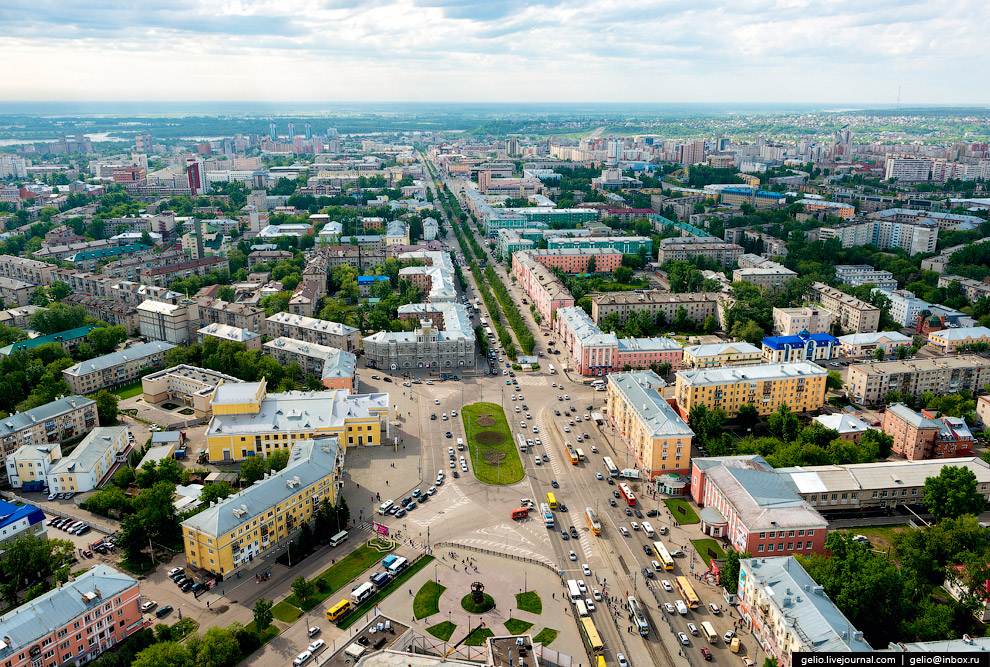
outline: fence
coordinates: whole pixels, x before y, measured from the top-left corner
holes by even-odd
[[[549,570],[558,576],[562,575],[556,565],[539,560],[522,556],[500,552],[493,551],[485,548],[451,542],[438,542],[433,544],[433,548],[445,547],[449,547],[457,549],[463,549],[488,555],[506,558],[541,566]]]

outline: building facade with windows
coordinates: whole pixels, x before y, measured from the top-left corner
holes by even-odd
[[[81,362],[63,370],[63,376],[71,391],[80,394],[91,394],[103,389],[124,385],[139,379],[141,372],[149,368],[154,368],[164,364],[165,353],[177,346],[166,342],[156,341],[146,343]]]
[[[833,319],[832,313],[821,308],[801,307],[797,308],[773,308],[772,314],[774,323],[774,331],[777,336],[794,336],[806,331],[811,334],[829,333]]]
[[[176,402],[193,408],[195,419],[211,416],[210,400],[216,387],[223,383],[242,383],[240,379],[216,371],[183,364],[158,371],[142,377],[143,401],[152,405],[166,401]]]
[[[917,413],[902,403],[896,403],[888,406],[884,414],[882,430],[894,438],[892,452],[908,460],[972,457],[975,443],[973,434],[963,418],[944,416],[938,417],[937,413],[926,410]]]
[[[0,499],[0,548],[8,542],[22,536],[31,536],[42,539],[46,539],[46,527],[44,510],[29,504],[14,504]]]
[[[937,396],[951,394],[964,390],[976,392],[990,383],[990,360],[976,355],[958,355],[960,356],[897,361],[864,363],[850,365],[846,383],[847,395],[856,402],[873,405],[883,402],[889,391],[897,391],[904,394],[918,397],[928,391]]]
[[[585,376],[604,375],[614,371],[645,368],[666,363],[677,369],[681,364],[683,352],[681,345],[673,339],[662,337],[620,339],[613,333],[603,333],[581,307],[573,306],[557,309],[554,325],[562,346],[568,349],[576,371]]]
[[[0,421],[0,441],[2,445],[0,460],[8,459],[15,451],[25,446],[34,446],[43,447],[60,444],[65,441],[87,433],[99,425],[98,415],[95,400],[76,395],[63,397],[42,406],[12,415]]]
[[[880,308],[823,283],[814,282],[811,289],[811,297],[820,301],[822,308],[831,312],[836,322],[845,330],[855,333],[870,333],[878,330],[880,318]]]
[[[284,337],[336,348],[350,352],[358,351],[361,346],[360,330],[354,327],[335,322],[282,312],[267,318],[266,325],[268,335],[272,338]]]
[[[739,366],[752,365],[761,363],[762,357],[761,349],[745,341],[740,342],[704,344],[683,348],[683,364],[685,368],[713,368],[729,366]]]
[[[955,352],[964,347],[976,345],[990,345],[990,328],[979,326],[978,327],[950,328],[940,330],[929,333],[927,347],[944,354]]]
[[[702,404],[711,409],[722,408],[730,418],[735,416],[742,405],[753,404],[760,415],[768,415],[776,411],[781,404],[787,404],[793,412],[806,412],[821,408],[825,403],[827,371],[816,364],[806,361],[801,362],[677,371],[675,389],[676,400],[682,414],[687,415],[695,405]]]
[[[670,472],[686,474],[690,471],[691,444],[694,434],[688,425],[663,397],[659,391],[667,385],[660,377],[651,371],[609,374],[606,387],[606,404],[609,420],[636,463],[636,467],[642,470],[649,480]]]
[[[47,476],[49,491],[55,493],[83,493],[101,487],[109,481],[118,464],[125,464],[131,447],[128,440],[129,429],[125,426],[97,427],[67,456],[63,457],[51,467]]]
[[[838,339],[826,333],[818,334],[810,334],[803,330],[798,335],[765,337],[762,342],[762,354],[763,360],[769,363],[779,363],[803,361],[819,361],[833,359],[838,353],[840,343]]]
[[[647,312],[654,320],[662,314],[666,322],[673,322],[679,310],[683,308],[687,318],[696,323],[702,323],[710,316],[718,317],[719,292],[675,293],[659,290],[613,292],[592,296],[592,320],[601,326],[603,319],[611,315],[616,315],[620,322],[626,322],[631,316],[643,311]]]
[[[327,389],[338,389],[356,393],[358,385],[358,379],[356,373],[356,359],[355,354],[336,348],[280,337],[264,344],[265,353],[271,356],[284,366],[297,362],[304,373],[318,377]]]
[[[222,577],[228,577],[240,569],[248,566],[257,558],[268,557],[287,540],[293,538],[303,525],[311,522],[321,502],[336,505],[342,482],[345,449],[336,437],[321,436],[299,440],[291,445],[288,465],[282,470],[274,473],[182,522],[182,530],[186,561],[190,568],[202,569]]]
[[[423,303],[419,304],[408,304],[398,307],[399,320],[416,320],[420,324],[414,331],[396,332],[380,331],[362,339],[367,367],[385,369],[403,372],[414,369],[433,369],[446,372],[477,368],[477,340],[466,306],[455,303]]]
[[[140,594],[138,581],[104,564],[98,564],[68,582],[22,605],[0,617],[3,634],[0,644],[0,663],[7,667],[37,667],[41,665],[86,664],[150,624],[144,617],[139,607]]]
[[[265,380],[259,382],[235,384],[225,383],[218,386],[211,400],[213,414],[206,430],[207,447],[209,460],[214,462],[241,461],[250,456],[266,456],[273,451],[289,449],[298,441],[327,436],[336,436],[344,446],[380,445],[387,435],[389,420],[389,396],[384,393],[350,395],[346,390],[268,394]]]

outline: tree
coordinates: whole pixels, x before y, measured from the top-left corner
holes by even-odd
[[[731,593],[737,593],[740,567],[740,560],[753,557],[748,551],[741,554],[734,550],[729,550],[724,563],[720,569],[720,582],[723,587]]]
[[[826,391],[840,391],[843,386],[843,382],[841,373],[837,371],[828,371],[828,375],[826,379]]]
[[[73,293],[72,289],[68,284],[63,281],[55,281],[48,287],[48,293],[51,299],[58,301]]]
[[[716,319],[713,315],[708,315],[705,320],[702,327],[703,331],[706,335],[710,335],[715,332],[718,328],[718,323]]]
[[[207,630],[195,649],[195,667],[232,667],[240,661],[242,655],[239,643],[234,633],[230,629],[214,626]]]
[[[275,472],[283,470],[287,466],[290,453],[289,449],[279,449],[268,455],[267,462],[270,470]]]
[[[588,259],[586,273],[592,274],[596,272],[597,264],[595,255],[591,255]]]
[[[700,444],[707,447],[713,440],[720,438],[726,419],[726,413],[721,409],[709,410],[705,404],[697,403],[690,411],[688,423],[697,436]]]
[[[748,320],[744,322],[738,321],[733,324],[731,330],[731,334],[734,338],[754,344],[759,344],[766,335],[764,330],[755,320]]]
[[[50,301],[45,289],[42,287],[37,287],[33,292],[29,300],[30,305],[42,306],[47,306]]]
[[[4,543],[4,558],[0,562],[0,569],[8,580],[0,589],[5,600],[13,606],[18,602],[18,592],[25,584],[36,579],[43,580],[55,574],[75,552],[75,546],[67,540],[55,539],[49,540],[41,539],[33,535],[22,535]]]
[[[186,647],[182,644],[169,641],[154,644],[143,650],[134,657],[131,667],[193,667],[192,657]]]
[[[756,424],[759,416],[758,409],[751,403],[746,403],[739,407],[736,416],[738,423],[746,429],[752,429]]]
[[[97,410],[99,419],[101,425],[112,425],[117,422],[118,406],[118,400],[117,396],[102,388],[96,395]]]
[[[781,403],[776,411],[769,416],[767,422],[770,432],[783,441],[789,443],[795,440],[800,429],[800,423],[796,415],[792,413],[789,406],[785,403]]]
[[[617,282],[623,284],[628,284],[632,279],[634,274],[633,269],[626,266],[619,266],[613,273],[613,279]]]
[[[877,348],[874,353],[874,357],[877,361],[881,361],[885,358],[885,353],[883,348]]]
[[[249,457],[241,463],[240,471],[240,475],[245,484],[249,486],[258,480],[262,479],[264,475],[269,469],[264,457],[258,456]]]
[[[873,450],[875,447],[875,459],[885,459],[889,457],[891,453],[893,445],[893,437],[885,432],[874,429],[869,429],[863,433],[860,442],[860,448]]]
[[[315,584],[311,581],[306,580],[305,576],[300,576],[292,582],[291,586],[295,595],[300,602],[304,603],[315,593]]]
[[[201,493],[200,500],[208,507],[210,503],[217,501],[232,495],[234,491],[228,482],[221,481],[216,483],[205,485]]]
[[[140,243],[149,247],[154,245],[152,238],[147,230],[143,230],[140,239]]]
[[[923,491],[923,501],[925,506],[937,519],[954,518],[966,514],[980,514],[986,508],[986,502],[977,490],[977,481],[974,473],[967,468],[959,466],[944,466],[937,477],[930,477],[926,479]]]
[[[255,625],[259,632],[263,632],[271,625],[273,618],[272,609],[273,605],[273,601],[260,598],[255,604],[253,610],[253,617]]]

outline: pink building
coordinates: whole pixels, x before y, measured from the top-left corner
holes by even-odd
[[[7,667],[35,667],[39,665],[85,664],[149,624],[139,609],[140,594],[137,580],[99,563],[72,581],[24,604],[0,618],[0,663]]]
[[[565,249],[553,249],[533,251],[524,251],[531,253],[532,258],[544,266],[550,268],[558,268],[569,274],[588,273],[590,260],[594,257],[593,273],[611,273],[622,264],[622,252],[609,248],[567,248]]]
[[[570,292],[550,270],[531,257],[531,251],[521,251],[513,254],[512,263],[512,272],[516,279],[518,284],[532,300],[545,323],[551,325],[556,309],[574,306],[574,299]]]
[[[614,333],[603,333],[581,307],[567,307],[557,310],[553,325],[561,344],[570,354],[575,370],[585,376],[603,375],[616,371],[648,368],[655,364],[668,363],[676,369],[682,364],[683,347],[672,339],[660,337],[652,338],[634,338],[618,339]]]
[[[703,532],[714,537],[727,537],[739,552],[747,551],[755,556],[823,553],[828,523],[821,514],[791,488],[761,456],[733,456],[692,459],[690,494],[701,509],[699,513]]]
[[[884,432],[893,437],[893,452],[909,461],[938,458],[973,457],[974,437],[964,419],[953,417],[938,417],[936,413],[923,409],[919,414],[900,402],[889,406],[885,412],[882,428]]]

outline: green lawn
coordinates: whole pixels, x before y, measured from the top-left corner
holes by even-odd
[[[542,614],[542,601],[538,594],[534,591],[527,591],[529,592],[515,594],[517,606],[520,610],[536,614]]]
[[[524,471],[521,459],[502,407],[496,404],[487,402],[471,404],[463,407],[461,414],[467,438],[473,470],[476,477],[484,483],[506,485],[515,483],[523,479]],[[492,425],[478,424],[477,420],[489,416],[496,422]]]
[[[417,593],[414,600],[414,618],[418,620],[439,613],[438,605],[440,597],[447,588],[439,584],[432,580],[428,580],[420,589]]]
[[[487,612],[494,608],[494,599],[489,594],[485,593],[483,595],[483,602],[479,605],[474,602],[472,593],[469,593],[462,598],[461,603],[462,608],[472,614],[479,614]]]
[[[394,579],[393,579],[375,594],[344,617],[337,625],[342,629],[346,629],[363,618],[364,615],[382,600],[386,598],[435,559],[431,556],[423,556]]]
[[[470,635],[464,640],[464,645],[471,646],[480,646],[484,644],[488,637],[492,637],[495,636],[493,631],[486,627],[482,628],[478,628],[472,631]]]
[[[171,639],[173,641],[178,641],[198,629],[199,624],[196,620],[186,617],[173,624]]]
[[[290,624],[294,623],[303,613],[301,609],[283,600],[275,605],[272,610],[272,613],[275,618],[285,623]]]
[[[527,622],[519,619],[509,618],[504,624],[508,632],[513,635],[517,635],[522,634],[529,630],[533,625],[533,623]]]
[[[448,641],[456,628],[456,625],[449,621],[445,621],[443,622],[426,628],[426,631],[432,635],[444,641]]]
[[[851,536],[861,534],[869,538],[872,548],[879,549],[887,549],[893,546],[897,536],[915,530],[906,525],[891,525],[887,526],[871,526],[857,527],[841,530]]]
[[[121,400],[133,397],[143,393],[143,388],[141,380],[136,381],[112,390],[111,393],[115,394]]]
[[[716,557],[719,561],[725,558],[725,552],[714,539],[699,539],[691,541],[702,560],[710,566],[710,557],[707,551],[710,549],[719,555]]]
[[[293,593],[285,599],[287,603],[301,609],[308,609],[320,603],[361,574],[364,571],[380,562],[383,557],[383,552],[371,548],[366,543],[359,547],[322,572],[319,576],[313,579],[325,578],[330,587],[324,592],[316,591],[305,603],[299,600]]]
[[[674,521],[680,524],[695,524],[700,522],[700,520],[692,507],[687,501],[679,499],[664,499],[663,501],[670,511]]]
[[[254,621],[252,619],[245,627],[246,630],[258,633],[263,645],[275,637],[279,634],[279,630],[275,625],[271,625],[263,632],[259,632]]]
[[[549,628],[545,628],[533,638],[534,642],[540,643],[545,646],[547,646],[555,640],[559,633],[557,630]]]

